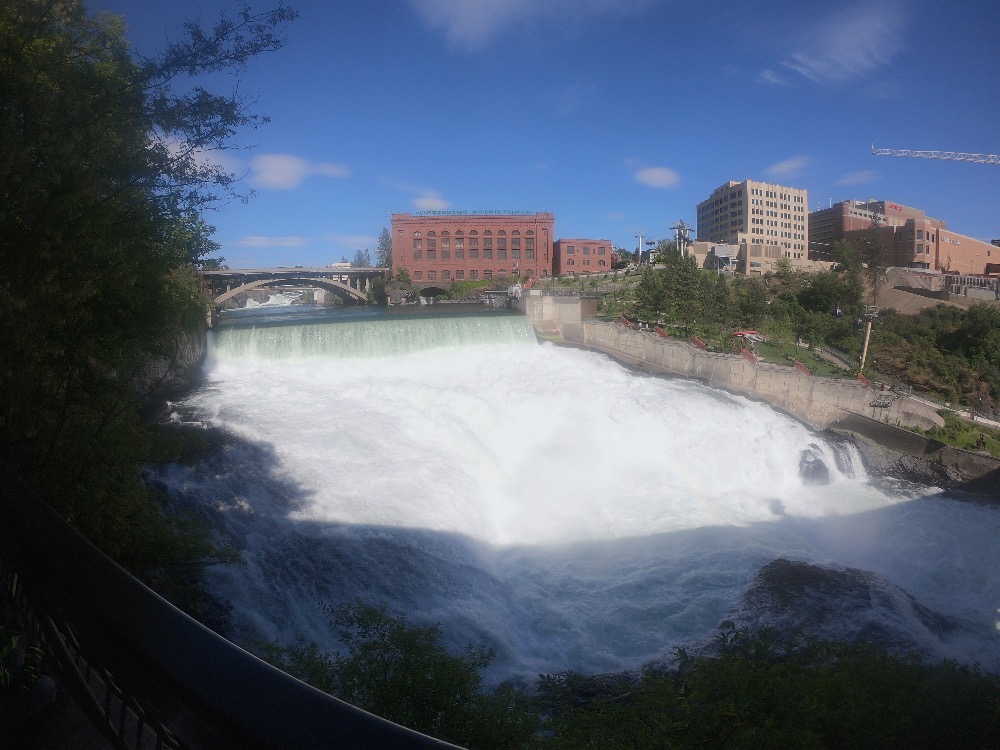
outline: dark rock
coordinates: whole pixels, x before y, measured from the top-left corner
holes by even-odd
[[[908,593],[872,572],[851,568],[832,569],[801,562],[777,559],[761,568],[744,593],[739,609],[732,619],[753,629],[771,625],[782,637],[801,633],[830,640],[853,642],[867,641],[901,652],[925,649],[958,629],[958,623],[922,605]]]
[[[800,474],[804,484],[809,485],[824,485],[829,484],[830,480],[829,470],[819,455],[818,451],[814,446],[801,451],[799,466]]]

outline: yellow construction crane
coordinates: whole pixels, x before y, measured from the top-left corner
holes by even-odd
[[[921,151],[905,149],[877,148],[872,144],[872,154],[876,156],[893,156],[922,158],[941,159],[1000,165],[1000,155],[990,154],[975,154],[947,151]]]

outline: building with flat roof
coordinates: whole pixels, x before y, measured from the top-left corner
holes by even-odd
[[[553,273],[554,262],[553,235],[554,213],[545,212],[499,211],[430,211],[419,213],[392,213],[391,221],[393,268],[406,270],[416,286],[424,288],[438,287],[445,288],[453,281],[492,279],[524,279],[549,276]]]
[[[586,274],[611,270],[613,263],[612,253],[614,244],[609,240],[601,239],[559,239],[554,244],[554,254],[555,260],[554,275],[571,274]]]
[[[948,229],[945,221],[928,217],[922,210],[883,200],[849,200],[809,213],[810,256],[818,259],[833,260],[830,254],[835,241],[842,239],[863,240],[875,219],[888,252],[888,266],[948,271],[966,274],[985,274],[990,265],[1000,261],[1000,252],[993,244],[962,235]]]
[[[730,181],[714,190],[709,198],[697,205],[697,243],[740,248],[735,260],[735,270],[751,275],[763,274],[772,269],[779,258],[788,258],[795,270],[819,270],[808,258],[809,230],[807,218],[808,190],[751,180],[740,182]]]

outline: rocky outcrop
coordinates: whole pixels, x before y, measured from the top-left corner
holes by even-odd
[[[854,445],[870,475],[968,493],[971,499],[1000,504],[1000,459],[987,454],[957,449],[906,431],[876,423],[866,430],[866,425],[855,420],[849,425],[840,425],[829,431]]]
[[[918,651],[960,630],[959,624],[921,604],[907,592],[872,572],[853,568],[830,568],[779,558],[761,568],[745,591],[733,620],[753,630],[763,626],[771,626],[783,637],[804,633],[814,637],[843,642],[869,642],[897,652]]]
[[[175,352],[172,359],[157,359],[150,362],[139,372],[135,379],[135,386],[141,394],[151,394],[159,391],[187,387],[194,379],[198,368],[205,356],[207,348],[207,332],[204,327],[193,331],[181,331],[177,332]]]

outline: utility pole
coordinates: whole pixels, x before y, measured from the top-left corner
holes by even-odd
[[[687,257],[687,247],[690,242],[689,234],[693,227],[687,226],[683,220],[679,220],[676,224],[671,227],[675,234],[675,245],[678,251],[683,257]]]

